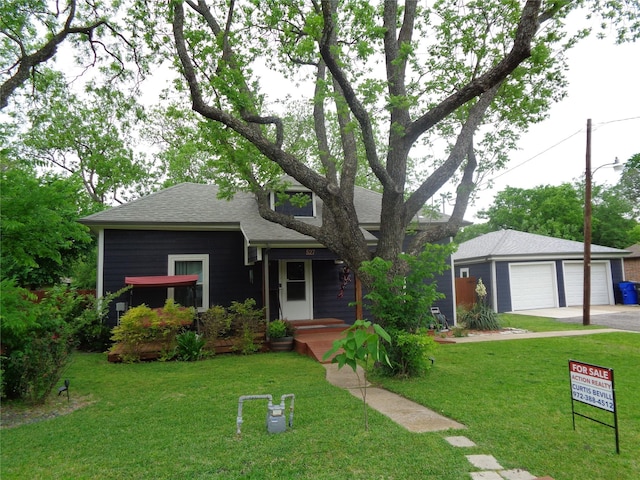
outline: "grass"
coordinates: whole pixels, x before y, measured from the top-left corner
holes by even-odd
[[[555,480],[635,479],[640,468],[640,399],[636,393],[640,380],[640,336],[627,333],[452,345],[442,345],[436,357],[436,366],[424,379],[404,381],[384,379],[385,387],[424,404],[470,427],[464,431],[412,434],[374,410],[369,415],[370,431],[364,432],[361,402],[345,391],[327,383],[323,366],[294,353],[223,356],[195,363],[175,362],[124,365],[107,363],[103,355],[77,354],[65,375],[71,381],[71,398],[91,398],[91,404],[70,414],[1,431],[1,479],[118,479],[122,478],[155,479],[183,478],[310,479],[468,479],[473,467],[466,461],[465,454],[492,454],[506,468],[523,468],[537,475],[551,475]],[[615,368],[622,454],[615,455],[613,430],[580,418],[575,432],[572,428],[567,364],[569,358]],[[266,401],[248,401],[244,403],[242,436],[235,435],[238,396],[271,393],[277,402],[284,393],[296,394],[294,428],[277,436],[265,433]],[[452,448],[443,438],[449,435],[465,435],[479,446],[468,449]]]
[[[520,328],[528,330],[532,332],[559,331],[590,329],[601,329],[606,327],[595,325],[584,326],[580,324],[559,322],[551,318],[546,318],[531,316],[516,314],[507,314],[499,314],[500,326],[505,327]]]

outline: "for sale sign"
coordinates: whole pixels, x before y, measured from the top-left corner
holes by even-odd
[[[594,407],[615,413],[615,394],[614,386],[613,369],[601,367],[570,360],[569,363],[569,368],[572,396],[573,400],[590,405]]]

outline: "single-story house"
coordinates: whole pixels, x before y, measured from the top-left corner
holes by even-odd
[[[640,282],[640,244],[635,244],[625,249],[632,253],[624,258],[624,264],[625,280],[633,282]]]
[[[584,246],[582,242],[573,241],[510,230],[502,230],[485,234],[460,244],[453,256],[456,277],[471,277],[482,280],[487,290],[487,300],[497,313],[535,309],[582,305],[584,269]],[[617,284],[624,280],[623,259],[630,252],[592,244],[591,251],[591,305],[606,305],[615,304],[619,294]]]
[[[116,292],[127,284],[133,285],[133,296],[125,295],[112,304],[109,320],[114,325],[118,314],[128,307],[144,303],[152,307],[161,306],[168,297],[184,305],[196,305],[200,312],[213,305],[229,306],[231,302],[254,298],[259,307],[266,307],[269,318],[303,319],[336,318],[352,324],[356,319],[356,308],[350,304],[361,297],[359,283],[339,257],[312,238],[263,219],[259,214],[255,197],[248,192],[239,192],[230,200],[218,198],[218,186],[212,185],[182,183],[125,204],[82,218],[80,222],[90,227],[98,239],[97,295],[102,296],[110,292]],[[375,247],[380,226],[381,194],[359,187],[355,187],[355,202],[361,229],[371,248]],[[273,201],[273,208],[284,211],[313,224],[320,224],[323,205],[317,196],[292,180],[287,193],[308,195],[309,200],[304,207]],[[439,291],[447,297],[436,304],[452,320],[455,316],[455,297],[452,268],[437,279]],[[424,222],[444,222],[449,218],[444,215],[434,220],[420,220]],[[195,288],[187,275],[197,275]]]

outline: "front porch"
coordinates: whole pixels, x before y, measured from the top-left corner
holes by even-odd
[[[308,356],[317,361],[323,363],[330,363],[330,360],[324,361],[323,356],[333,345],[334,341],[342,336],[343,331],[350,327],[338,318],[321,318],[323,319],[299,320],[293,320],[289,322],[293,325],[295,331],[294,344],[294,348],[297,353]]]

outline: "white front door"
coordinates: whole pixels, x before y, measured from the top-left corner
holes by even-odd
[[[298,260],[282,260],[279,265],[280,275],[280,303],[282,311],[282,318],[289,320],[313,319],[313,307],[311,271],[311,260],[302,261]]]

